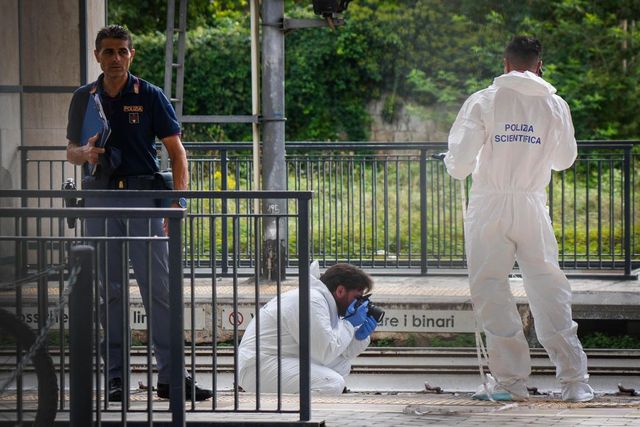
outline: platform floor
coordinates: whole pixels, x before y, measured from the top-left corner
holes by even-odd
[[[428,302],[468,302],[470,297],[467,276],[459,275],[453,276],[429,275],[431,276],[372,275],[374,282],[373,294],[376,301],[387,303]],[[590,279],[574,278],[569,280],[574,294],[573,305],[640,305],[640,280]],[[211,301],[211,278],[195,278],[194,283],[196,301]],[[217,279],[216,286],[217,297],[222,301],[233,296],[233,279],[226,277]],[[248,297],[253,298],[254,280],[240,277],[238,281],[238,296],[241,300]],[[513,294],[517,302],[526,302],[526,295],[521,278],[510,279]],[[269,298],[274,296],[277,288],[275,282],[261,282],[260,291],[262,297]],[[282,283],[282,290],[286,291],[297,286],[297,280],[289,276]],[[185,300],[190,296],[190,279],[185,276]],[[132,297],[138,296],[136,283],[132,281]]]
[[[312,396],[311,425],[334,427],[415,427],[428,425],[439,426],[538,426],[542,427],[593,426],[640,426],[640,397],[599,395],[593,401],[584,403],[564,403],[556,396],[535,396],[525,402],[511,403],[496,403],[472,400],[469,394],[421,394],[417,393],[381,394],[351,393],[335,397]],[[211,402],[201,402],[196,405],[195,412],[187,412],[187,420],[211,423],[218,425],[256,425],[276,423],[292,424],[299,420],[298,414],[201,412],[211,408]],[[298,396],[284,395],[282,401],[282,409],[297,409]],[[102,412],[102,419],[113,421],[119,419],[119,404],[111,405],[110,412]],[[248,410],[255,406],[255,395],[243,394],[241,409]],[[217,403],[219,411],[232,408],[232,395],[225,399],[223,395]],[[271,407],[276,401],[275,396],[262,395],[260,400],[263,408]],[[146,413],[129,413],[127,420],[132,421],[146,421]],[[156,410],[168,410],[168,404],[166,400],[153,403]],[[154,420],[169,420],[169,413],[154,413]],[[58,415],[58,421],[67,420],[69,415],[67,411]],[[132,408],[136,406],[135,397],[132,402]]]
[[[376,302],[389,304],[398,303],[469,303],[470,299],[468,279],[466,275],[428,275],[428,276],[393,274],[376,275],[372,274],[374,283],[373,298]],[[574,306],[612,306],[633,307],[636,317],[640,320],[640,278],[633,280],[607,278],[570,278]],[[197,303],[211,303],[213,289],[211,277],[195,277],[193,281],[194,299]],[[217,277],[215,283],[216,297],[220,303],[227,303],[233,299],[233,279],[229,277]],[[253,278],[238,277],[238,302],[253,302],[255,297],[255,286]],[[527,303],[522,279],[515,276],[510,281],[513,295],[517,303]],[[260,285],[260,300],[268,300],[276,294],[277,284],[273,281],[262,281]],[[190,302],[192,281],[189,275],[189,270],[184,270],[184,302]],[[141,303],[141,297],[135,279],[131,278],[130,283],[130,303]],[[38,294],[35,286],[23,286],[22,296],[26,305]],[[289,275],[281,283],[281,292],[297,287],[297,278],[293,275]],[[57,296],[59,291],[55,285],[48,288],[50,297]],[[0,294],[0,299],[10,301],[6,296]]]
[[[350,393],[335,397],[314,396],[312,404],[312,421],[325,421],[327,427],[391,426],[400,427],[433,425],[438,426],[592,426],[640,426],[640,396],[617,396],[599,393],[594,401],[586,403],[567,403],[560,401],[557,395],[532,397],[529,401],[507,406],[499,404],[470,400],[470,393],[457,393],[441,394],[384,392],[376,394],[366,393]],[[408,276],[374,275],[374,301],[387,306],[413,304],[470,304],[467,278],[463,276]],[[640,320],[640,280],[582,279],[572,278],[570,282],[573,290],[573,310],[575,318]],[[238,421],[292,421],[297,417],[272,414],[189,413],[188,419],[213,422]],[[197,305],[211,303],[213,286],[209,278],[196,278],[194,282],[194,299]],[[230,304],[233,300],[233,281],[227,277],[216,281],[215,288],[218,303]],[[246,278],[238,278],[237,303],[254,303],[254,284]],[[513,294],[518,303],[526,305],[526,297],[521,280],[511,280]],[[275,295],[276,289],[275,283],[262,283],[260,287],[261,300],[266,301]],[[131,281],[131,304],[139,303],[140,296],[135,281]],[[191,280],[185,276],[185,303],[190,300]],[[294,278],[282,282],[283,292],[298,285]],[[640,390],[640,384],[624,384]]]

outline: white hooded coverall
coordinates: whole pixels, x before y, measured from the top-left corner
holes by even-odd
[[[471,296],[475,311],[481,320],[487,339],[490,370],[499,382],[505,384],[526,380],[531,370],[530,356],[521,321],[509,285],[508,276],[516,259],[521,270],[538,338],[556,367],[556,375],[562,384],[587,381],[587,359],[577,336],[577,324],[572,320],[570,284],[558,265],[558,248],[546,206],[546,187],[550,180],[552,170],[560,171],[570,167],[578,154],[569,107],[566,102],[555,94],[555,88],[531,72],[513,71],[496,78],[491,86],[470,96],[461,109],[450,132],[445,162],[449,175],[462,180],[472,172],[473,181],[465,225],[466,244]]]
[[[355,339],[354,334],[356,330],[349,321],[340,318],[334,297],[324,283],[318,279],[318,265],[316,261],[311,265],[310,284],[310,386],[312,392],[331,394],[341,394],[345,386],[345,377],[349,375],[351,368],[351,361],[366,349],[370,341],[369,336],[364,340]],[[281,294],[281,339],[281,393],[299,393],[300,384],[299,341],[299,303],[298,289]],[[278,392],[278,349],[277,345],[278,329],[277,321],[278,313],[277,299],[273,298],[260,311],[260,392]],[[256,323],[254,318],[247,328],[239,346],[238,364],[239,368],[238,380],[243,390],[256,392]]]

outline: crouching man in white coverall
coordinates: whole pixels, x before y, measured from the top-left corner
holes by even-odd
[[[350,374],[352,360],[366,349],[370,341],[370,336],[377,326],[376,320],[367,314],[368,300],[356,307],[357,298],[371,291],[373,286],[372,279],[363,270],[348,264],[338,264],[331,267],[318,280],[319,272],[318,265],[316,261],[311,265],[310,278],[310,385],[312,393],[341,394],[345,387],[345,377]],[[281,356],[280,361],[281,393],[299,393],[299,375],[300,371],[299,354],[299,304],[298,289],[281,294],[280,323]],[[260,365],[260,392],[278,392],[278,303],[275,297],[260,309],[259,337]],[[246,391],[256,392],[256,323],[254,318],[245,332],[239,347],[239,384]]]
[[[538,338],[556,367],[556,375],[562,387],[562,399],[566,401],[587,401],[593,399],[593,389],[588,385],[587,359],[577,335],[577,324],[572,320],[570,284],[558,265],[558,249],[546,205],[546,187],[550,180],[552,170],[560,171],[570,167],[578,154],[571,117],[567,103],[555,94],[556,89],[542,78],[541,43],[535,39],[516,35],[505,50],[504,74],[496,78],[491,86],[470,96],[462,107],[450,131],[445,164],[450,175],[461,180],[472,173],[473,182],[465,224],[466,246],[472,302],[486,334],[490,369],[495,380],[489,382],[488,390],[494,398],[504,400],[522,400],[528,397],[526,382],[531,370],[530,356],[521,321],[509,285],[508,276],[516,259],[521,270]],[[488,398],[483,386],[474,397],[484,399]]]

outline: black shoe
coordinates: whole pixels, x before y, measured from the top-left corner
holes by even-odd
[[[201,388],[197,386],[197,385],[189,375],[185,379],[185,396],[186,400],[192,400],[192,385],[195,384],[195,401],[202,401],[211,398],[213,394],[211,390]],[[170,384],[157,383],[157,393],[158,397],[168,399],[170,398]]]
[[[108,383],[108,398],[110,402],[122,402],[122,382],[120,378],[111,378]]]

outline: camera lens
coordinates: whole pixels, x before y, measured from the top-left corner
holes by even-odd
[[[367,314],[375,319],[378,323],[381,322],[384,317],[385,313],[380,307],[376,306],[370,302],[368,306],[368,312]]]
[[[370,300],[370,295],[364,295],[356,298],[356,302],[354,306],[356,308],[358,307],[366,301],[370,301],[367,307],[367,315],[373,317],[378,323],[381,322],[386,312],[379,307],[373,304]]]

